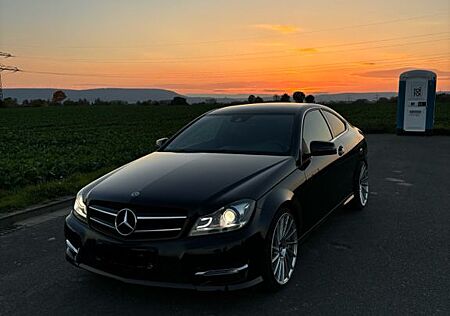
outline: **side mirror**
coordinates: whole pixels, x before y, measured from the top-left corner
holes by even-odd
[[[310,152],[311,156],[320,156],[333,155],[337,154],[337,150],[335,145],[333,142],[319,141],[312,141],[310,144]]]
[[[166,136],[165,138],[161,138],[157,140],[156,141],[156,147],[159,149],[160,148],[167,142],[168,138]]]

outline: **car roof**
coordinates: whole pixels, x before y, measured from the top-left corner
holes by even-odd
[[[295,114],[304,112],[312,108],[327,108],[324,106],[319,104],[311,103],[291,103],[273,102],[268,103],[259,103],[229,106],[217,109],[210,112],[207,114],[214,114],[212,115],[221,114],[241,114],[245,113],[266,114]]]

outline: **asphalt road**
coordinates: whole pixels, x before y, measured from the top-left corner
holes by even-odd
[[[0,232],[0,315],[121,314],[249,314],[318,314],[322,315],[363,314],[378,315],[403,314],[450,315],[450,137],[400,137],[393,135],[369,135],[371,196],[368,208],[361,212],[339,211],[309,237],[300,249],[301,255],[297,270],[289,287],[275,294],[269,294],[257,289],[225,293],[221,292],[209,293],[182,290],[162,289],[129,285],[94,275],[65,263],[64,254],[63,221],[66,210],[22,222],[15,230]]]

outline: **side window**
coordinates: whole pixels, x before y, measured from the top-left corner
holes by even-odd
[[[335,137],[344,132],[346,128],[345,123],[338,117],[330,112],[326,111],[323,111],[323,113],[328,121],[329,124],[332,130],[334,137]]]
[[[303,146],[307,146],[308,151],[311,141],[329,141],[333,138],[326,122],[319,110],[314,110],[307,113],[304,120],[303,133],[303,139],[304,143]]]

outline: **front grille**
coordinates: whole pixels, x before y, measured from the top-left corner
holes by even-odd
[[[133,207],[114,205],[103,205],[106,203],[91,203],[88,208],[88,218],[90,226],[94,229],[106,235],[122,239],[140,240],[161,239],[170,239],[179,237],[186,222],[186,212],[181,210],[171,210],[158,209],[160,210],[145,209],[141,207]],[[115,226],[115,222],[117,214],[123,208],[131,209],[135,214],[137,219],[135,229],[129,236],[124,236],[118,233]]]

